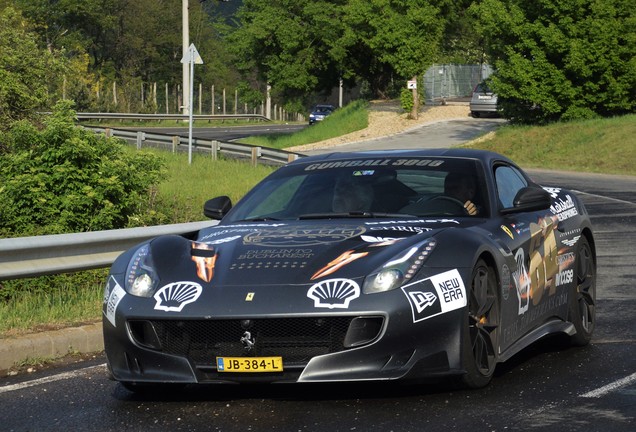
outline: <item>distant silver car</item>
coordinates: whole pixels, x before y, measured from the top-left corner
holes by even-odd
[[[485,82],[481,82],[474,89],[470,103],[470,111],[472,116],[476,118],[484,114],[498,114],[497,105],[497,96],[488,86]]]
[[[323,120],[332,113],[336,108],[332,105],[316,105],[312,110],[309,116],[309,124],[311,125],[319,121]]]

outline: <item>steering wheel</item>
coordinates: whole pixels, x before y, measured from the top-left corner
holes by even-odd
[[[448,202],[458,207],[457,210],[463,213],[464,214],[468,214],[467,210],[464,206],[464,203],[457,199],[449,196],[443,195],[439,195],[430,199],[429,201],[435,201],[435,200]]]

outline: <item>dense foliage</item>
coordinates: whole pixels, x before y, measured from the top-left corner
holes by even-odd
[[[0,9],[0,130],[6,129],[12,122],[23,119],[34,119],[38,116],[36,110],[42,106],[47,99],[47,79],[60,70],[61,64],[56,56],[46,50],[38,48],[36,36],[25,29],[25,21],[17,11],[12,8]]]
[[[636,111],[636,0],[536,0],[531,2],[523,0],[485,0],[475,4],[472,10],[479,24],[478,29],[485,39],[487,50],[493,58],[497,73],[492,77],[491,88],[500,95],[498,101],[505,117],[521,123],[544,123],[560,120],[580,119],[620,115]]]
[[[268,0],[232,0],[232,16],[219,16],[227,2],[189,0],[190,38],[203,57],[204,64],[197,68],[195,84],[238,91],[240,102],[259,107],[269,84],[274,103],[291,111],[305,111],[313,102],[326,99],[342,80],[346,89],[358,86],[366,97],[398,97],[406,81],[422,75],[433,62],[488,63],[495,67],[492,85],[499,95],[504,115],[518,122],[543,122],[631,113],[636,109],[636,0]],[[0,58],[4,75],[0,81],[0,92],[8,88],[22,98],[16,103],[0,98],[0,116],[11,110],[12,120],[35,106],[42,106],[45,93],[49,100],[59,100],[62,95],[74,100],[79,110],[155,112],[158,108],[155,96],[164,94],[163,84],[171,83],[171,110],[177,109],[177,83],[181,83],[181,0],[0,0],[3,16]],[[23,19],[9,13],[12,8],[21,12]],[[155,99],[143,95],[152,90]],[[55,66],[53,58],[65,60]]]
[[[0,142],[4,144],[5,151],[0,157],[0,237],[9,237],[111,229],[126,227],[130,218],[145,210],[149,195],[149,187],[159,181],[162,163],[159,158],[151,154],[125,152],[122,143],[115,139],[110,139],[75,126],[74,121],[75,113],[68,102],[62,102],[57,105],[53,114],[45,120],[45,126],[41,131],[28,121],[16,122],[8,132],[0,134]]]

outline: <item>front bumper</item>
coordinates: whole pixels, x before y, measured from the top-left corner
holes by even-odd
[[[375,380],[394,380],[408,377],[419,378],[462,373],[459,351],[461,333],[459,324],[465,311],[456,311],[432,319],[425,323],[408,324],[414,331],[404,331],[400,317],[381,316],[377,314],[363,315],[269,318],[249,318],[253,321],[275,321],[292,323],[285,328],[294,328],[299,320],[306,322],[329,322],[328,337],[297,333],[286,338],[275,336],[251,353],[244,353],[238,337],[242,332],[240,325],[243,320],[195,320],[170,322],[170,327],[183,329],[181,333],[157,331],[158,323],[151,320],[129,320],[125,326],[113,327],[109,321],[104,321],[104,339],[109,368],[114,379],[127,382],[197,383],[248,382],[320,382]],[[283,355],[284,371],[279,373],[254,373],[234,374],[216,371],[216,356],[242,356],[247,355]],[[191,329],[235,325],[237,338],[231,342],[213,338],[206,341],[200,338],[201,331]],[[268,337],[264,330],[256,332],[256,346]],[[382,324],[376,329],[359,329],[363,327],[376,327],[378,322]],[[304,342],[305,346],[293,346]]]

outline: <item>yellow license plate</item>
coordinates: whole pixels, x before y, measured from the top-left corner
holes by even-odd
[[[248,373],[271,372],[283,372],[283,366],[282,357],[216,357],[217,371],[220,372],[235,372]]]

